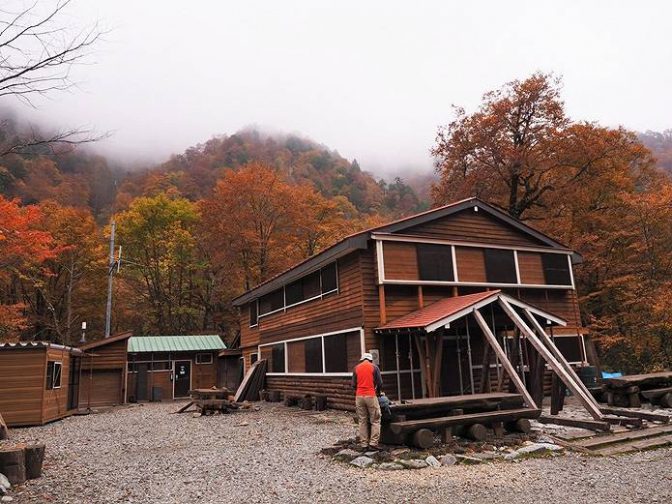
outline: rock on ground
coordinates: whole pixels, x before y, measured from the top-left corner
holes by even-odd
[[[260,410],[249,409],[230,414],[192,418],[190,414],[172,415],[182,403],[164,403],[114,409],[110,412],[70,418],[43,426],[12,430],[16,440],[36,440],[48,443],[43,477],[12,488],[13,504],[204,503],[214,502],[257,503],[325,503],[364,504],[418,502],[466,502],[470,504],[559,502],[570,504],[628,504],[672,501],[672,487],[670,483],[671,448],[613,458],[584,457],[573,453],[561,457],[528,459],[516,464],[503,463],[453,466],[429,470],[363,470],[319,454],[321,449],[353,436],[356,428],[350,415],[332,411],[310,414],[276,404],[262,404]],[[244,421],[249,423],[247,427],[233,427]]]

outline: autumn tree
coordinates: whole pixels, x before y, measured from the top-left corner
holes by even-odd
[[[117,216],[117,235],[123,250],[122,266],[123,274],[120,278],[131,282],[142,306],[146,306],[148,310],[146,326],[140,330],[157,332],[161,334],[184,334],[201,328],[202,309],[198,302],[197,292],[200,287],[199,271],[203,268],[198,259],[194,231],[199,215],[195,204],[183,198],[159,194],[153,197],[140,197],[133,201],[128,210]]]
[[[434,200],[439,203],[475,195],[500,205],[516,218],[531,218],[536,210],[543,214],[554,211],[558,201],[567,196],[575,187],[600,180],[603,171],[636,172],[646,169],[651,165],[650,153],[640,144],[635,135],[624,130],[603,128],[591,123],[571,121],[566,115],[560,95],[562,82],[550,75],[538,73],[523,81],[512,81],[500,89],[485,94],[481,106],[471,115],[458,108],[456,119],[447,126],[440,129],[432,152],[436,159],[440,180],[434,188]]]
[[[41,211],[37,206],[22,206],[16,201],[11,201],[0,196],[0,287],[0,339],[16,339],[28,326],[28,320],[25,314],[20,284],[37,276],[42,264],[55,256],[52,236],[47,232],[40,229]]]

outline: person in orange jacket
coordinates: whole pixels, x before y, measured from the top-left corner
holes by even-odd
[[[378,397],[382,391],[382,377],[379,369],[373,362],[373,357],[371,353],[363,353],[359,363],[354,369],[352,379],[352,385],[355,390],[359,432],[359,443],[361,447],[377,448],[379,442],[381,426],[381,411]]]

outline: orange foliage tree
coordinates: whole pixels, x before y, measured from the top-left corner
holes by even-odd
[[[34,272],[41,267],[43,262],[54,257],[55,252],[51,235],[39,228],[41,212],[37,206],[21,206],[16,200],[8,200],[0,196],[0,283],[3,287],[0,291],[0,339],[16,339],[27,326],[28,321],[25,315],[21,296],[20,281],[34,278]]]
[[[434,149],[440,181],[432,188],[436,205],[474,194],[501,206],[512,216],[529,221],[582,254],[585,261],[575,270],[584,322],[598,338],[607,364],[626,371],[638,371],[672,366],[671,325],[663,307],[672,297],[668,279],[672,250],[668,244],[672,236],[672,221],[669,214],[672,203],[672,190],[668,176],[656,170],[651,154],[632,133],[621,129],[604,128],[592,123],[574,122],[566,116],[560,94],[560,81],[548,75],[536,74],[523,81],[515,81],[484,95],[482,106],[472,115],[459,108],[456,120],[439,131]]]

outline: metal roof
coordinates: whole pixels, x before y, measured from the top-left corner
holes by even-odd
[[[516,306],[528,309],[533,313],[561,326],[566,326],[565,320],[513,297],[503,293],[499,290],[495,290],[467,295],[444,298],[424,308],[420,309],[398,318],[375,329],[376,332],[407,330],[421,330],[427,332],[431,332],[441,327],[467,315],[477,309],[495,302],[501,298]]]
[[[0,342],[0,349],[23,349],[48,348],[67,351],[78,355],[83,353],[80,349],[44,341],[35,341],[27,342],[18,342],[14,343],[8,342]]]
[[[219,335],[174,335],[170,336],[131,336],[128,341],[128,353],[155,352],[178,352],[207,351],[224,350],[226,346],[221,339]]]
[[[471,197],[379,226],[358,232],[348,236],[330,247],[263,282],[232,300],[233,306],[240,306],[274,290],[321,267],[334,260],[358,249],[366,249],[368,240],[373,232],[384,233],[397,233],[405,229],[460,212],[473,207],[477,207],[492,216],[529,235],[539,241],[540,245],[570,251],[565,246],[526,224],[510,216],[504,211],[475,197]],[[582,256],[574,251],[571,255],[573,264],[582,262]]]

